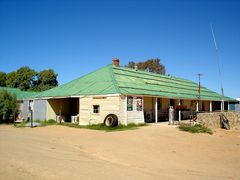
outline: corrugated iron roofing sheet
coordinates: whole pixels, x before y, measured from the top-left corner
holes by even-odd
[[[5,90],[16,95],[17,99],[17,100],[21,100],[35,97],[35,96],[40,93],[35,92],[21,91],[21,90],[17,88],[1,87],[0,86],[0,90]]]
[[[63,97],[74,96],[95,95],[118,94],[146,95],[164,97],[169,98],[198,99],[198,84],[189,80],[184,79],[172,76],[161,75],[159,74],[137,70],[132,69],[124,67],[118,67],[111,65],[109,65],[70,82],[54,88],[43,92],[37,96],[35,96],[39,98],[44,97]],[[221,95],[206,88],[201,85],[201,100],[212,100],[221,101]],[[224,100],[234,100],[228,97],[224,97]]]

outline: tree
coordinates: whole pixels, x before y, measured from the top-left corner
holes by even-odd
[[[7,77],[6,73],[2,72],[0,72],[0,86],[5,87],[6,85],[6,75]]]
[[[35,84],[37,72],[35,70],[31,69],[27,66],[25,66],[20,68],[15,72],[10,73],[7,75],[7,79],[6,83],[7,87],[20,88],[20,89],[25,91],[28,90],[34,86]]]
[[[54,71],[53,69],[50,69],[41,71],[37,74],[37,77],[36,86],[33,88],[37,91],[43,91],[49,89],[50,89],[57,86],[58,85],[57,76],[58,76]]]
[[[10,123],[13,122],[14,118],[18,111],[18,105],[16,97],[16,95],[10,93],[5,90],[0,90],[0,122]]]
[[[25,66],[20,68],[16,71],[6,74],[6,73],[1,73],[0,71],[0,83],[3,82],[1,86],[4,86],[4,74],[5,74],[5,86],[9,87],[18,88],[25,91],[29,90],[36,91],[43,91],[57,86],[58,85],[57,76],[58,76],[54,71],[53,69],[43,70],[39,72],[39,73],[34,70],[29,68],[28,66]]]
[[[127,67],[131,68],[135,68],[136,65],[138,68],[138,69],[142,70],[156,73],[161,74],[165,74],[166,70],[165,71],[165,67],[164,65],[160,63],[160,59],[156,58],[157,59],[150,59],[142,62],[138,62],[130,61],[127,66]]]
[[[17,87],[18,86],[17,79],[16,81],[17,77],[16,72],[10,72],[12,73],[8,73],[6,77],[6,86],[9,87]]]

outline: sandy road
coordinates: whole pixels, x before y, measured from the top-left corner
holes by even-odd
[[[165,126],[163,125],[142,127],[136,130],[132,130],[115,132],[107,132],[83,129],[79,129],[57,126],[51,126],[39,128],[16,128],[4,125],[0,125],[0,179],[35,179],[39,180],[46,179],[123,179],[208,179],[240,179],[240,130],[216,130],[215,135],[201,134],[191,134],[180,131],[174,127]]]

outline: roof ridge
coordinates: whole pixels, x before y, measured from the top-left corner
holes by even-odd
[[[52,91],[52,90],[61,88],[73,82],[78,81],[81,79],[82,79],[87,76],[92,74],[99,70],[106,68],[107,66],[111,66],[109,65],[102,67],[95,70],[82,76],[76,78],[70,81],[60,85],[44,91],[40,92],[41,94],[40,94],[36,97],[41,97],[42,92],[43,93],[47,92],[48,91]]]
[[[111,78],[115,88],[118,93],[121,93],[118,82],[115,77],[115,73],[113,69],[113,65],[109,65],[109,69],[111,72],[110,71],[111,75]]]

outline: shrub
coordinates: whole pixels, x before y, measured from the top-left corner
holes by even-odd
[[[195,124],[194,126],[190,126],[192,125],[190,124],[183,123],[178,126],[178,127],[180,130],[189,132],[194,133],[204,133],[213,134],[212,130],[208,128],[203,126],[200,124]]]
[[[15,94],[12,94],[5,90],[0,90],[0,122],[7,123],[13,123],[14,117],[17,116],[18,110],[18,106],[17,99]]]

